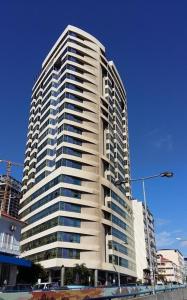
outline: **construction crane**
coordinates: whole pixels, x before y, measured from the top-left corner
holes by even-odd
[[[19,163],[13,162],[9,160],[1,160],[0,158],[0,164],[1,162],[6,164],[6,174],[5,185],[4,194],[2,198],[1,205],[1,209],[0,207],[1,212],[6,212],[7,202],[8,204],[10,196],[9,194],[10,190],[9,192],[10,181],[11,167],[14,166],[23,167],[23,165]]]

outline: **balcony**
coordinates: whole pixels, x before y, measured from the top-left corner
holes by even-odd
[[[11,254],[16,255],[20,255],[20,247],[19,243],[7,243],[0,241],[0,252]]]

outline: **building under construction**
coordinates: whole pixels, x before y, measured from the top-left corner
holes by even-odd
[[[16,218],[18,218],[19,203],[21,195],[21,183],[9,175],[8,182],[7,181],[7,175],[0,175],[0,206],[1,208],[3,203],[4,204],[3,211],[12,216]]]

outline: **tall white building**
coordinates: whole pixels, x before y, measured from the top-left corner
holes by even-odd
[[[150,277],[151,263],[152,265],[155,277],[157,273],[157,269],[156,246],[155,238],[154,223],[154,219],[152,214],[147,207],[147,220],[148,224],[146,224],[146,210],[143,202],[134,199],[132,201],[134,220],[135,247],[136,256],[137,278],[139,281],[149,283],[151,279]],[[148,235],[149,233],[150,251],[149,253]],[[148,232],[146,231],[148,226]]]
[[[135,267],[134,241],[130,181],[130,171],[126,93],[118,72],[113,62],[107,60],[104,46],[95,38],[84,31],[72,26],[68,26],[56,42],[43,62],[41,72],[33,87],[26,149],[22,191],[23,195],[20,207],[20,218],[28,224],[22,231],[22,256],[40,263],[49,270],[50,278],[55,279],[59,278],[62,265],[66,268],[82,263],[95,272],[95,283],[99,280],[113,281],[117,270],[121,273],[123,280],[136,278]],[[115,185],[115,181],[121,179],[127,182],[124,188]],[[61,271],[61,281],[63,276]]]

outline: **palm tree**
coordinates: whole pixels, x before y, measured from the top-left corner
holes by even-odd
[[[91,281],[93,284],[93,272],[87,268],[85,264],[83,263],[81,264],[76,264],[75,267],[71,268],[66,268],[65,273],[65,284],[74,284],[89,285]],[[90,281],[89,279],[90,277]]]
[[[158,274],[158,281],[161,281],[164,285],[167,281],[166,276],[163,274]]]
[[[91,274],[90,270],[86,267],[85,263],[81,263],[83,264],[76,264],[74,268],[73,267],[75,274],[75,282],[78,284],[85,284],[85,285],[89,283],[89,277]]]

